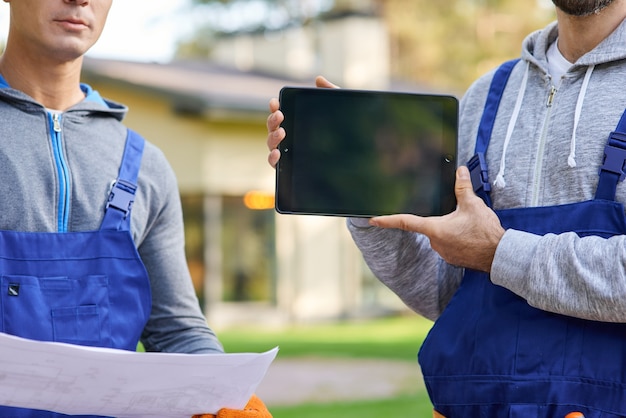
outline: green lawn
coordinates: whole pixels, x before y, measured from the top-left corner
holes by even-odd
[[[227,352],[263,352],[276,346],[280,346],[279,357],[317,356],[386,359],[416,361],[416,354],[432,323],[415,315],[362,321],[348,321],[331,324],[315,325],[301,325],[278,329],[254,327],[237,327],[217,332]],[[428,417],[432,416],[432,406],[423,387],[416,388],[414,393],[402,395],[389,399],[283,406],[270,408],[274,418],[333,418]]]
[[[415,361],[417,352],[432,323],[416,315],[410,315],[363,321],[349,321],[319,325],[300,325],[277,329],[258,327],[238,327],[218,331],[218,335],[227,352],[263,352],[276,346],[280,347],[279,357],[289,357],[310,355],[340,357],[376,358]]]
[[[414,395],[405,395],[389,399],[325,404],[311,404],[286,407],[274,407],[270,408],[273,418],[411,418],[428,418],[432,417],[432,407],[425,391],[422,391]]]

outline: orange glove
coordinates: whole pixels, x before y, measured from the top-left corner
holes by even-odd
[[[271,414],[260,398],[253,394],[252,396],[243,410],[239,410],[223,408],[218,411],[217,415],[209,414],[198,414],[193,416],[192,418],[272,418]]]

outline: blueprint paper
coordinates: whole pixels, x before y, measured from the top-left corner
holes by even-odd
[[[190,418],[193,414],[215,413],[221,408],[243,409],[247,402],[262,380],[278,351],[278,347],[261,354],[245,353],[219,354],[186,354],[142,353],[102,348],[95,348],[59,343],[34,341],[0,333],[0,405],[47,410],[68,414],[113,416],[119,418]]]

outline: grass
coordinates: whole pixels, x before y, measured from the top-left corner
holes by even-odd
[[[279,357],[310,356],[348,357],[357,358],[374,358],[415,361],[417,352],[432,323],[418,316],[413,315],[361,321],[348,321],[330,324],[300,325],[278,329],[254,327],[236,327],[218,331],[218,335],[227,352],[264,352],[276,346],[280,347]]]
[[[408,417],[412,417],[419,418],[432,416],[432,407],[428,398],[425,392],[422,391],[414,395],[405,395],[393,398],[380,400],[362,401],[322,404],[308,404],[289,407],[272,407],[271,412],[274,418],[372,418],[395,417],[401,418]]]
[[[276,346],[280,347],[279,358],[312,356],[321,357],[341,357],[415,361],[417,352],[432,323],[418,316],[412,315],[363,321],[348,321],[331,324],[301,325],[280,329],[271,329],[255,327],[239,327],[218,331],[218,335],[227,352],[264,352]],[[424,389],[415,387],[415,393],[399,395],[389,399],[307,404],[292,406],[275,406],[270,409],[274,418],[369,418],[392,417],[432,417],[432,406]]]

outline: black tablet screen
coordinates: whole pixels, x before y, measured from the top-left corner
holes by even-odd
[[[281,158],[277,167],[276,198],[276,210],[281,213],[330,215],[341,216],[372,216],[399,213],[409,213],[426,216],[445,214],[455,209],[454,188],[458,110],[458,99],[450,96],[390,92],[286,87],[281,90],[280,101],[285,120],[283,124],[287,134],[280,146]]]

